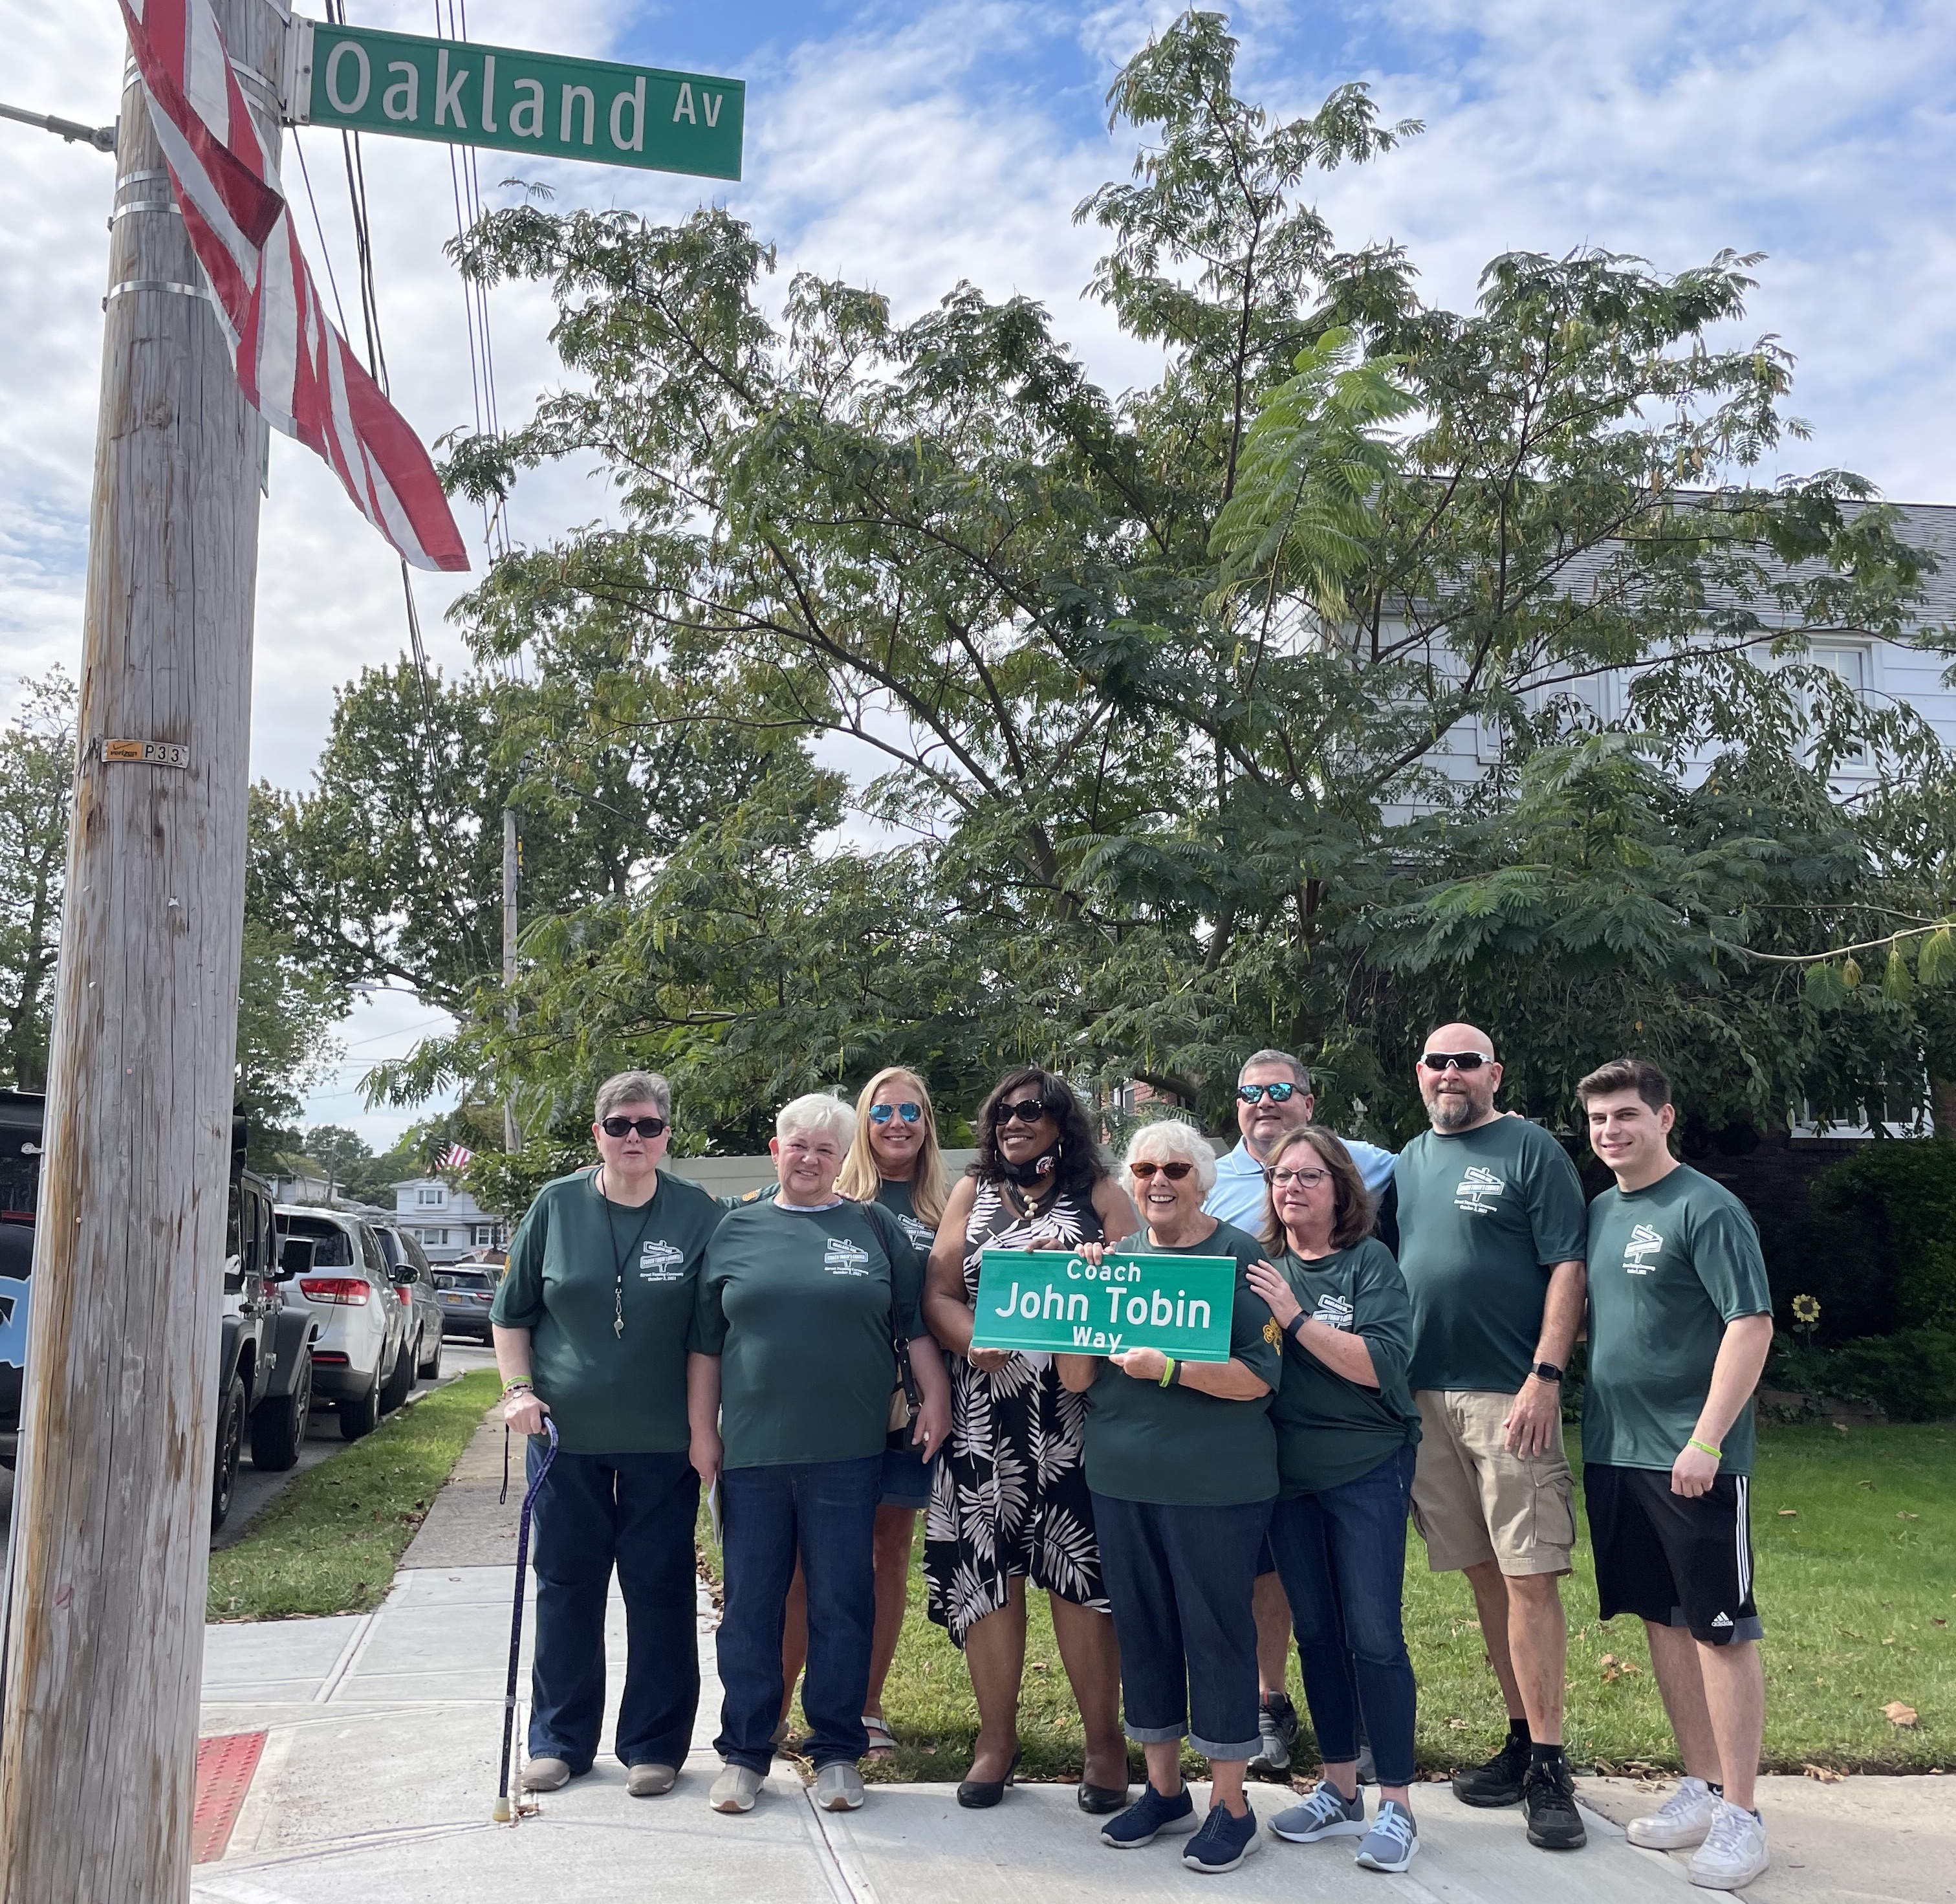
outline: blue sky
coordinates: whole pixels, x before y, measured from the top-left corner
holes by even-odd
[[[1727,248],[1768,252],[1746,329],[1778,333],[1800,360],[1793,409],[1815,428],[1786,466],[1857,468],[1900,499],[1956,500],[1956,8],[1928,1],[1364,0],[1308,5],[1257,0],[1232,15],[1243,43],[1238,89],[1284,114],[1309,111],[1335,84],[1367,80],[1387,117],[1424,118],[1428,133],[1377,166],[1324,178],[1319,201],[1346,242],[1396,238],[1411,247],[1428,296],[1456,305],[1471,298],[1479,267],[1500,251],[1604,245],[1677,270]],[[1070,211],[1099,182],[1127,172],[1132,144],[1106,129],[1103,95],[1119,63],[1175,11],[1141,0],[1040,5],[991,0],[910,5],[720,0],[708,6],[596,0],[472,0],[474,38],[733,74],[749,83],[746,177],[714,192],[782,250],[778,289],[798,267],[874,285],[913,313],[967,277],[992,294],[1039,296],[1099,378],[1117,387],[1148,377],[1153,360],[1079,298],[1096,248]],[[0,712],[24,677],[77,658],[112,160],[19,127],[0,128]],[[388,555],[308,453],[275,437],[261,546],[254,768],[286,786],[304,785],[330,717],[333,687],[403,645],[398,582]],[[382,311],[398,401],[427,438],[468,420],[472,408],[459,291],[439,251],[454,223],[445,150],[375,138],[367,144]],[[1,99],[96,122],[113,115],[121,55],[111,0],[0,0]],[[499,400],[512,419],[551,378],[546,302],[525,286],[494,294]],[[564,165],[538,169],[565,205],[623,204],[659,219],[682,218],[703,196],[700,182]],[[603,512],[604,492],[566,471],[520,491],[512,516],[519,537],[538,538]],[[328,253],[346,285],[352,256],[335,147],[307,135]],[[421,1008],[383,999],[349,1025],[345,1081],[383,1051]],[[356,22],[431,31],[434,0],[349,0]],[[428,583],[421,596],[436,656],[454,665],[462,650],[441,617],[453,587]],[[493,187],[510,162],[490,154],[481,175]]]

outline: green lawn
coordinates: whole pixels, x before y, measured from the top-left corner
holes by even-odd
[[[238,1543],[211,1556],[207,1617],[214,1621],[363,1612],[379,1603],[388,1590],[400,1557],[499,1389],[498,1377],[485,1369],[463,1376],[386,1420],[375,1432],[297,1477],[263,1511]]]
[[[1768,1692],[1765,1758],[1768,1770],[1797,1772],[1808,1763],[1846,1770],[1902,1771],[1956,1767],[1956,1424],[1840,1430],[1825,1425],[1763,1427],[1752,1499]],[[1428,1574],[1421,1542],[1409,1536],[1406,1609],[1409,1644],[1420,1683],[1419,1755],[1422,1768],[1437,1772],[1487,1756],[1506,1727],[1463,1578]],[[1564,1590],[1570,1617],[1569,1745],[1579,1764],[1675,1768],[1675,1760],[1638,1621],[1598,1622],[1587,1544]],[[885,1703],[901,1749],[878,1778],[954,1779],[967,1770],[977,1721],[961,1656],[924,1614],[921,1571],[913,1567],[911,1608]],[[1080,1730],[1041,1596],[1035,1594],[1021,1725],[1029,1777],[1077,1777],[1082,1755]],[[1920,1713],[1913,1728],[1894,1726],[1882,1709],[1898,1700]]]

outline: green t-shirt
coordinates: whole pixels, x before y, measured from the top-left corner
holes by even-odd
[[[1227,1400],[1177,1384],[1169,1388],[1132,1376],[1102,1358],[1088,1397],[1084,1464],[1090,1489],[1110,1497],[1158,1505],[1227,1505],[1270,1499],[1277,1492],[1277,1465],[1268,1393],[1253,1400]],[[1238,1268],[1231,1328],[1231,1354],[1273,1388],[1280,1378],[1279,1336],[1267,1306],[1244,1280],[1242,1271],[1268,1253],[1249,1235],[1226,1223],[1200,1242],[1171,1250],[1156,1248],[1141,1233],[1111,1247],[1136,1253],[1235,1257]]]
[[[935,1239],[935,1232],[915,1214],[910,1183],[882,1179],[875,1201],[895,1215],[913,1243],[926,1258]]]
[[[1276,1437],[1280,1494],[1287,1498],[1338,1486],[1368,1473],[1401,1448],[1418,1442],[1421,1420],[1405,1379],[1412,1340],[1411,1310],[1405,1282],[1390,1250],[1374,1237],[1308,1261],[1287,1251],[1276,1265],[1308,1316],[1361,1337],[1369,1350],[1379,1388],[1365,1388],[1334,1371],[1290,1334],[1283,1340],[1283,1377],[1270,1410]]]
[[[1587,1228],[1584,1198],[1576,1170],[1559,1143],[1542,1127],[1520,1118],[1500,1116],[1462,1134],[1421,1133],[1401,1151],[1396,1168],[1399,1266],[1411,1301],[1414,1344],[1409,1377],[1410,1389],[1516,1392],[1534,1366],[1550,1268],[1560,1261],[1582,1258]]]
[[[661,1170],[653,1198],[638,1209],[607,1201],[596,1190],[594,1170],[584,1170],[545,1185],[519,1225],[491,1312],[494,1324],[530,1331],[532,1378],[567,1451],[595,1454],[685,1452],[689,1445],[686,1392],[686,1355],[693,1342],[696,1279],[721,1212],[708,1193]],[[623,1257],[624,1334],[616,1332],[618,1265]]]
[[[895,1373],[892,1331],[910,1340],[926,1333],[918,1317],[924,1261],[896,1218],[879,1206],[846,1201],[827,1209],[799,1211],[763,1198],[727,1212],[713,1237],[699,1282],[699,1350],[721,1357],[721,1431],[727,1468],[863,1458],[883,1450]]]
[[[1687,1165],[1681,1165],[1641,1191],[1605,1190],[1590,1205],[1588,1253],[1591,1334],[1582,1426],[1585,1461],[1667,1471],[1694,1432],[1727,1322],[1740,1317],[1771,1312],[1773,1304],[1755,1224],[1733,1193]],[[1756,1450],[1753,1404],[1749,1398],[1724,1438],[1721,1472],[1749,1475]]]

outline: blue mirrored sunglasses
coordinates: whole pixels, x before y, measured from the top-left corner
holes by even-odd
[[[1256,1104],[1267,1094],[1273,1102],[1279,1104],[1289,1101],[1298,1088],[1293,1082],[1279,1082],[1266,1085],[1248,1084],[1238,1085],[1236,1094],[1245,1104]]]
[[[914,1101],[906,1101],[893,1106],[887,1104],[879,1104],[871,1106],[868,1115],[872,1123],[880,1126],[888,1123],[893,1116],[899,1116],[906,1124],[915,1124],[923,1116],[923,1107]]]

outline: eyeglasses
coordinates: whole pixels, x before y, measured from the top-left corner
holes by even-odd
[[[1293,1185],[1301,1189],[1312,1189],[1330,1179],[1331,1173],[1325,1169],[1308,1167],[1294,1170],[1279,1170],[1266,1173],[1271,1186],[1276,1189]]]
[[[1494,1061],[1490,1055],[1470,1050],[1460,1052],[1429,1051],[1423,1053],[1420,1062],[1426,1069],[1437,1073],[1443,1073],[1450,1066],[1464,1073],[1472,1072]]]
[[[879,1126],[888,1123],[894,1117],[899,1117],[906,1124],[916,1124],[923,1116],[923,1107],[914,1101],[906,1101],[898,1104],[878,1104],[872,1106],[868,1113],[869,1122]]]
[[[1017,1119],[1029,1125],[1036,1123],[1049,1114],[1047,1105],[1042,1099],[1033,1098],[1002,1105],[998,1108],[995,1122],[999,1128]]]
[[[670,1128],[667,1119],[658,1116],[634,1119],[614,1116],[602,1119],[600,1127],[605,1135],[614,1139],[623,1139],[635,1133],[648,1140],[654,1139],[665,1133]]]
[[[1141,1161],[1131,1163],[1128,1167],[1131,1175],[1144,1180],[1150,1179],[1158,1172],[1169,1181],[1178,1182],[1187,1177],[1194,1167],[1185,1160],[1163,1162]]]
[[[1238,1085],[1235,1094],[1241,1102],[1253,1105],[1260,1102],[1267,1094],[1273,1104],[1288,1103],[1298,1088],[1293,1082],[1279,1082],[1264,1085]]]

